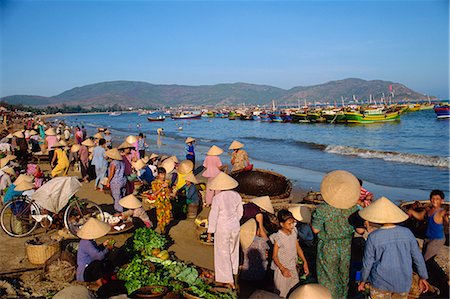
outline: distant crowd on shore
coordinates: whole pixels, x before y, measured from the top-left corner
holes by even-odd
[[[3,204],[23,195],[28,196],[52,178],[69,175],[69,171],[79,172],[79,181],[86,183],[94,180],[94,191],[111,193],[111,215],[124,218],[131,217],[135,227],[148,227],[166,235],[176,219],[196,218],[200,211],[207,210],[207,234],[204,242],[214,243],[215,281],[231,289],[273,287],[273,291],[283,298],[332,298],[363,297],[370,294],[370,298],[407,298],[414,290],[418,295],[435,289],[428,283],[447,287],[440,290],[440,295],[448,298],[448,278],[434,259],[446,241],[443,227],[448,226],[448,212],[443,207],[445,195],[440,189],[430,192],[430,205],[425,208],[413,207],[406,212],[384,197],[374,200],[372,194],[362,187],[363,182],[347,171],[337,170],[330,172],[323,178],[320,189],[324,202],[314,207],[300,204],[276,211],[269,196],[258,197],[245,202],[236,190],[239,184],[233,174],[252,171],[253,167],[242,142],[231,141],[228,149],[232,151],[230,170],[220,157],[224,150],[214,145],[208,150],[205,160],[200,164],[195,155],[195,138],[189,137],[185,140],[184,160],[179,161],[177,157],[148,152],[148,145],[144,134],[131,135],[123,140],[113,140],[112,132],[105,128],[99,128],[91,137],[83,126],[70,127],[62,122],[53,124],[37,118],[14,118],[3,131],[0,142],[0,187]],[[93,281],[100,285],[105,284],[104,275],[113,268],[97,261],[105,261],[113,248],[108,242],[98,246],[95,241],[103,230],[99,224],[80,231],[81,240],[78,255],[77,279],[81,281]],[[415,235],[404,223],[415,220],[426,222],[423,249],[421,254]],[[43,171],[41,160],[48,159],[51,167],[50,174]],[[154,210],[154,215],[149,212],[149,204]]]

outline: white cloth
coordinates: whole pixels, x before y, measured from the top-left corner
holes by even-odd
[[[243,214],[242,198],[237,192],[228,190],[218,193],[213,199],[210,213],[208,219],[208,233],[214,233],[214,257],[215,281],[223,283],[233,283],[233,274],[238,274],[239,258],[239,242],[240,220]]]
[[[2,171],[0,171],[0,191],[1,191],[8,187],[12,183],[11,180],[10,175],[7,174]]]
[[[54,213],[57,213],[65,207],[71,197],[81,188],[81,184],[76,177],[56,177],[46,183],[37,190],[31,197],[40,206]]]
[[[156,178],[158,174],[157,167],[153,165],[148,165],[148,166],[152,172],[153,176]]]
[[[8,143],[0,143],[0,152],[10,152],[11,150],[11,145]]]

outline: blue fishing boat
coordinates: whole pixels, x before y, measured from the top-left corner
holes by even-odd
[[[442,104],[434,106],[434,110],[436,114],[438,119],[443,119],[450,118],[450,108],[449,104]]]

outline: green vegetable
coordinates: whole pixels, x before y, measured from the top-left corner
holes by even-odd
[[[169,241],[162,235],[157,233],[149,228],[140,228],[135,231],[133,242],[133,247],[135,251],[140,252],[145,256],[151,255],[151,251],[156,248],[162,249]]]

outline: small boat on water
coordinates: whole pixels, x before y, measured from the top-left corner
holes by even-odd
[[[147,117],[148,121],[153,122],[158,122],[163,121],[165,120],[165,116],[163,115],[158,115],[160,116],[151,117]]]
[[[174,119],[199,119],[203,116],[202,115],[201,113],[185,112],[180,112],[182,113],[179,113],[171,115],[171,118]]]
[[[112,112],[108,115],[111,116],[120,116],[121,114],[121,112],[119,112],[115,111],[117,112]]]
[[[438,105],[434,106],[434,110],[436,114],[438,119],[446,119],[450,118],[450,108],[449,104],[440,104],[442,105]]]
[[[370,110],[369,109],[364,111],[357,111],[345,112],[346,122],[349,123],[370,123],[383,122],[400,121],[400,112],[398,111],[393,112],[381,111],[377,109]]]
[[[251,171],[246,171],[234,173],[230,175],[240,183],[236,190],[244,198],[249,198],[267,195],[271,198],[272,201],[277,201],[284,200],[289,197],[292,189],[292,182],[284,176],[280,174],[266,170],[260,169],[254,169]]]

